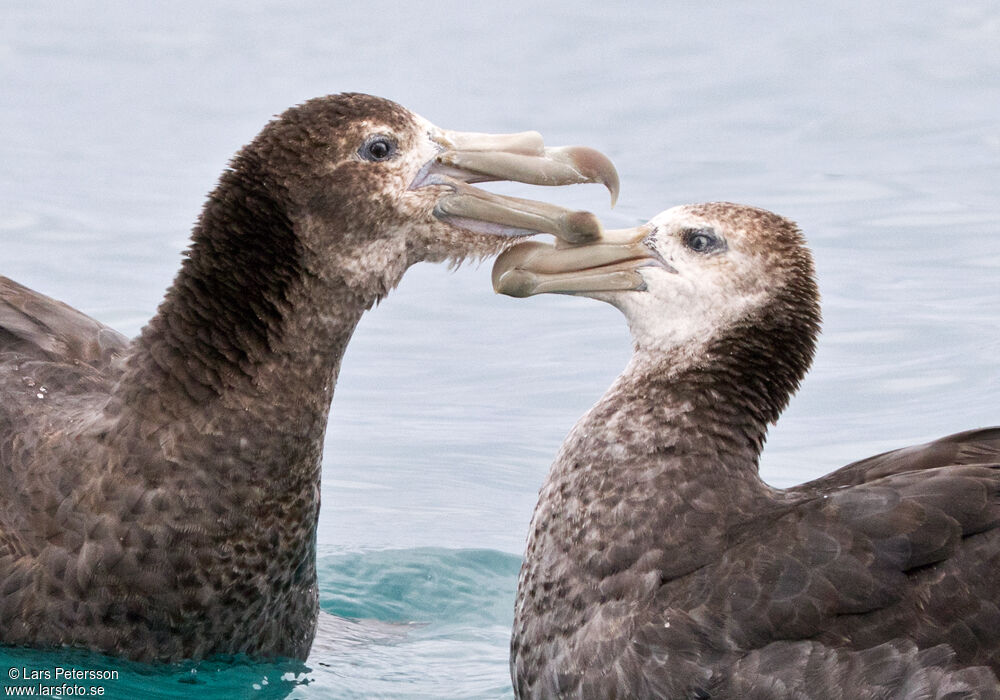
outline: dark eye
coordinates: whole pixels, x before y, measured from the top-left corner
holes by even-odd
[[[702,229],[687,229],[682,234],[682,239],[685,245],[691,250],[698,253],[711,253],[725,248],[725,244],[713,230],[708,228]]]
[[[387,160],[396,154],[396,143],[392,138],[382,135],[369,138],[362,146],[359,150],[359,156],[364,160],[376,162]]]

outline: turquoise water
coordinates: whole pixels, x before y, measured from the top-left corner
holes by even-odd
[[[503,184],[497,190],[594,210],[612,227],[633,225],[676,203],[723,199],[765,206],[799,221],[815,252],[824,302],[824,330],[815,367],[767,443],[761,471],[776,486],[798,483],[866,455],[971,427],[1000,423],[996,399],[1000,383],[1000,9],[993,0],[853,2],[670,3],[547,2],[220,2],[183,0],[161,5],[90,0],[60,4],[5,0],[0,13],[0,272],[134,335],[150,316],[177,268],[192,223],[227,159],[274,114],[313,95],[356,89],[393,98],[446,128],[496,132],[538,129],[551,144],[586,143],[610,154],[622,175],[622,196],[613,212],[599,187],[585,186],[555,191]],[[363,319],[345,358],[327,434],[319,537],[322,620],[313,652],[305,664],[260,665],[238,660],[161,668],[78,654],[0,650],[0,685],[9,668],[53,670],[57,665],[120,671],[105,697],[296,698],[508,698],[507,647],[518,563],[537,490],[564,435],[620,371],[630,353],[627,332],[617,312],[592,301],[556,297],[514,301],[491,293],[488,262],[451,272],[440,266],[417,265],[387,300]]]
[[[44,688],[70,686],[64,697],[89,697],[161,699],[214,698],[337,698],[380,697],[403,698],[472,697],[495,698],[514,697],[508,683],[506,655],[496,652],[507,645],[513,615],[511,605],[521,558],[491,550],[427,548],[350,552],[322,548],[319,557],[321,616],[312,657],[308,662],[257,663],[242,659],[150,666],[79,651],[0,650],[0,668],[8,677],[0,679],[0,688],[33,690],[40,696]],[[96,672],[96,678],[69,679],[57,673],[56,668]],[[21,677],[11,680],[11,668]],[[24,679],[33,672],[43,677]]]

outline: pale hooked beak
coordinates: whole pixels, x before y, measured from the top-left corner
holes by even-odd
[[[638,269],[649,266],[659,266],[670,272],[676,272],[645,239],[654,229],[648,224],[636,228],[605,231],[597,239],[587,243],[573,244],[557,241],[555,246],[535,240],[517,244],[500,255],[494,263],[492,281],[496,292],[515,297],[523,297],[544,293],[555,293],[589,295],[593,293],[617,291],[643,291],[646,285]]]
[[[507,236],[550,233],[568,242],[582,242],[596,239],[603,231],[600,222],[589,212],[569,210],[556,205],[494,194],[472,187],[471,183],[504,180],[551,186],[584,183],[600,183],[609,189],[614,206],[619,190],[619,177],[611,161],[598,151],[584,147],[546,148],[540,134],[533,132],[499,135],[457,132],[434,129],[430,137],[442,149],[432,160],[425,164],[409,187],[413,189],[434,185],[447,185],[452,191],[439,199],[434,212],[438,218],[476,232]]]

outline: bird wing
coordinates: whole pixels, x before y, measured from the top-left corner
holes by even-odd
[[[862,484],[893,474],[907,471],[931,469],[953,465],[988,464],[1000,462],[1000,426],[960,432],[928,443],[890,451],[852,463],[820,478],[788,490],[789,495],[809,497],[821,494],[834,488]]]
[[[67,305],[25,287],[5,277],[0,276],[0,352],[13,352],[27,359],[86,364],[98,368],[106,367],[125,350],[129,342],[125,336]]]
[[[709,565],[661,585],[651,609],[632,618],[643,621],[631,635],[631,646],[619,649],[615,662],[639,676],[645,684],[668,683],[672,677],[688,677],[688,686],[715,698],[712,688],[774,687],[774,697],[814,697],[793,692],[815,672],[817,678],[853,677],[861,697],[911,697],[859,690],[876,681],[881,662],[846,652],[870,649],[912,640],[920,653],[939,645],[955,659],[943,665],[915,653],[898,658],[896,688],[905,682],[949,683],[978,683],[980,672],[968,668],[993,665],[1000,656],[1000,581],[995,574],[1000,566],[1000,464],[950,466],[890,474],[868,483],[841,487],[779,508],[733,531],[723,555]],[[712,669],[712,678],[707,681],[684,669],[684,661]],[[718,697],[755,697],[735,692]]]
[[[61,440],[71,426],[80,427],[82,417],[98,414],[123,367],[122,359],[128,342],[124,336],[71,307],[33,291],[5,277],[0,277],[0,582],[9,589],[14,569],[22,568],[45,536],[33,526],[33,511],[44,506],[43,496],[57,501],[72,492],[77,474],[39,456],[50,442]],[[60,505],[56,501],[45,506],[54,510]],[[0,590],[0,601],[6,600]]]
[[[711,575],[731,583],[727,591],[716,590],[712,609],[732,615],[726,625],[752,649],[771,639],[806,638],[829,630],[834,616],[854,616],[855,620],[880,610],[910,606],[916,589],[928,594],[946,573],[958,576],[968,595],[985,585],[999,602],[1000,584],[983,578],[990,563],[986,560],[964,571],[953,571],[954,566],[936,570],[955,556],[963,564],[972,550],[991,549],[995,560],[1000,554],[1000,465],[958,465],[889,475],[868,483],[838,488],[792,507],[757,534],[727,550]],[[920,602],[925,609],[932,601],[929,597]],[[921,616],[939,612],[924,609]]]
[[[1000,583],[995,575],[1000,562],[1000,464],[988,465],[957,465],[891,474],[861,485],[840,487],[791,508],[727,550],[718,563],[695,573],[682,589],[687,599],[679,606],[711,628],[718,626],[736,648],[754,650],[782,640],[813,640],[839,648],[869,648],[903,638],[913,639],[921,649],[944,644],[955,652],[959,666],[993,665],[1000,654]],[[725,580],[726,586],[711,585]]]

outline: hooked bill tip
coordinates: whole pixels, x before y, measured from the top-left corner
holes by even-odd
[[[589,147],[573,147],[567,150],[567,154],[575,167],[584,177],[593,182],[598,182],[602,184],[609,190],[611,197],[611,206],[615,207],[620,191],[620,178],[614,165],[610,159],[601,152]]]

